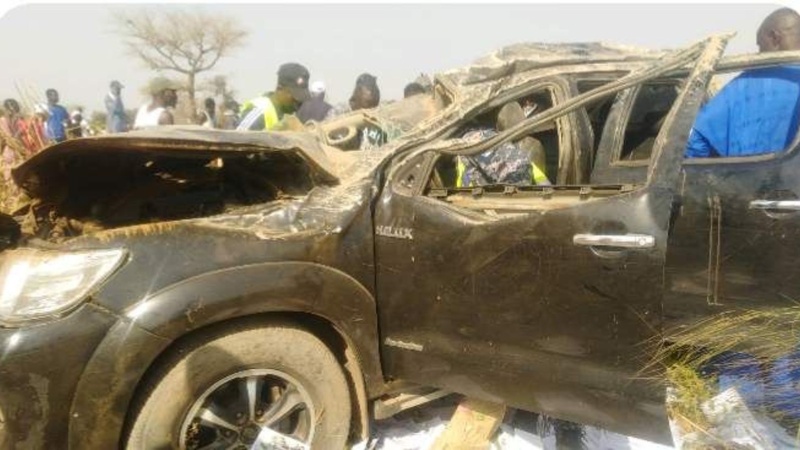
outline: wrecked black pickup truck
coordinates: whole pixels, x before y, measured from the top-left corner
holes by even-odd
[[[443,392],[455,392],[656,440],[669,441],[662,384],[638,376],[647,358],[643,343],[663,337],[664,330],[733,308],[767,308],[799,297],[800,281],[788,269],[795,267],[800,184],[796,144],[777,155],[684,162],[682,155],[691,126],[714,74],[799,61],[797,52],[721,58],[728,37],[713,37],[684,50],[661,53],[598,45],[519,45],[502,50],[468,68],[437,75],[433,94],[393,105],[402,129],[381,150],[357,152],[345,142],[367,123],[384,127],[390,120],[378,111],[355,114],[305,132],[245,133],[190,129],[159,129],[65,142],[44,151],[13,171],[16,182],[31,197],[30,207],[4,235],[10,247],[0,255],[0,347],[1,448],[249,448],[257,441],[270,448],[340,449],[369,435],[369,423]],[[544,147],[548,185],[458,185],[456,159],[527,137],[535,137]],[[513,101],[539,105],[529,117],[480,142],[461,139],[465,127],[492,122],[501,106]]]

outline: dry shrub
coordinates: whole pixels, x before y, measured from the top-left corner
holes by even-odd
[[[715,395],[714,381],[701,377],[697,371],[685,365],[676,364],[666,369],[666,377],[669,385],[675,388],[675,398],[669,403],[669,413],[679,424],[685,430],[708,429],[710,424],[699,406]]]
[[[769,377],[777,375],[788,378],[790,374],[800,368],[800,358],[787,358],[788,355],[797,355],[800,338],[800,305],[759,310],[744,310],[727,312],[705,319],[687,327],[670,330],[649,348],[653,357],[644,371],[649,371],[655,368],[665,371],[667,384],[675,389],[675,400],[670,408],[671,417],[688,430],[693,429],[708,433],[708,423],[699,406],[717,393],[717,378],[708,368],[712,368],[718,372],[735,373],[738,381],[758,387],[763,395],[764,403],[752,408],[778,421],[794,436],[797,429],[798,402],[790,397],[784,404],[780,394],[795,388]]]

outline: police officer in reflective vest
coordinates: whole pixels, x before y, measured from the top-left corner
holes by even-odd
[[[239,130],[253,130],[257,131],[272,130],[276,128],[286,114],[292,114],[299,108],[302,103],[310,98],[308,87],[309,72],[303,65],[295,63],[287,63],[280,66],[278,72],[278,81],[275,91],[245,102],[241,108],[241,120],[237,128]]]

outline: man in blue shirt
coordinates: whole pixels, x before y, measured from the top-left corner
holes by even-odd
[[[54,89],[47,89],[46,96],[48,103],[48,117],[45,124],[45,132],[48,139],[54,142],[60,142],[66,140],[66,128],[69,123],[69,115],[66,109],[62,106],[58,104],[59,100],[59,93]]]
[[[800,66],[788,65],[745,71],[731,81],[701,109],[696,119],[685,153],[686,158],[748,156],[782,151],[794,140],[800,117]],[[781,8],[768,16],[762,23],[756,35],[760,52],[800,50],[800,14],[790,8]]]

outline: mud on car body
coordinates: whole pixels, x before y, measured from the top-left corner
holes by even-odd
[[[215,445],[248,447],[257,440],[289,448],[340,448],[367,435],[370,417],[391,415],[386,398],[420,386],[457,392],[653,439],[668,440],[661,388],[637,380],[642,342],[657,336],[669,321],[698,319],[736,302],[711,302],[688,281],[665,267],[695,268],[709,262],[688,251],[674,262],[673,245],[710,245],[680,227],[697,227],[709,214],[685,181],[711,174],[682,163],[683,147],[712,72],[800,60],[796,54],[719,60],[727,37],[714,37],[679,52],[652,54],[592,45],[525,45],[503,50],[470,68],[439,75],[433,95],[383,109],[353,114],[304,132],[248,133],[185,129],[159,129],[65,142],[47,149],[14,171],[14,178],[32,199],[17,228],[5,218],[4,238],[11,246],[1,254],[0,400],[2,448],[202,448]],[[485,186],[457,188],[453,178],[454,158],[533,135],[545,146],[551,186]],[[462,128],[489,120],[504,103],[533,99],[545,105],[538,113],[483,142],[460,140]],[[366,122],[402,129],[379,151],[351,152],[345,139]],[[793,150],[779,156],[732,163],[740,176],[750,172],[774,180],[794,165]],[[751,219],[791,227],[788,216],[755,217]],[[723,202],[748,201],[751,194],[739,191]],[[728,176],[703,189],[724,189]],[[722,160],[697,167],[725,167]]]

